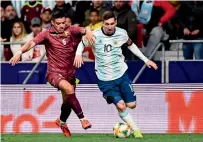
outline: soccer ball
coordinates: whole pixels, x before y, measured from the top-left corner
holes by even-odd
[[[129,126],[123,123],[118,123],[114,126],[113,130],[114,136],[118,137],[119,138],[126,138],[130,136],[131,132],[131,130]]]

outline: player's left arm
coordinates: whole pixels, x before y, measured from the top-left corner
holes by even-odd
[[[138,57],[143,61],[144,61],[146,65],[150,68],[152,67],[156,70],[158,68],[156,64],[152,61],[148,59],[148,58],[144,56],[137,46],[133,43],[131,39],[128,39],[127,43],[128,47],[128,48],[132,53]]]
[[[82,54],[83,52],[85,47],[89,46],[89,42],[84,39],[86,38],[83,38],[80,43],[79,43],[77,48],[75,57],[73,65],[78,68],[79,68],[83,65],[81,64],[85,64],[83,63]]]
[[[85,29],[85,27],[71,26],[70,27],[70,32],[71,32],[76,35],[81,35],[85,37],[91,45],[93,45],[95,41],[95,37],[93,33],[90,28],[86,27]]]

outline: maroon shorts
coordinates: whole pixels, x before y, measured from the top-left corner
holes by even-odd
[[[76,85],[75,80],[76,82],[76,79],[74,75],[69,75],[65,73],[61,72],[50,72],[48,71],[46,75],[46,78],[49,83],[53,86],[57,88],[59,88],[59,84],[61,80],[65,80],[69,82],[70,84],[74,86]]]

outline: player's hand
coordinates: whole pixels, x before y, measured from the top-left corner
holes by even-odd
[[[146,64],[149,68],[153,67],[156,71],[158,68],[158,67],[153,61],[149,60],[146,62]]]
[[[90,28],[86,28],[86,33],[84,37],[87,39],[90,44],[90,45],[94,45],[95,41],[95,36],[91,30]]]
[[[20,61],[21,54],[20,53],[16,53],[9,61],[9,64],[13,64],[11,65],[14,66],[16,64]]]
[[[82,57],[83,56],[77,55],[76,54],[73,65],[78,68],[80,68],[82,65],[83,63],[84,65]]]

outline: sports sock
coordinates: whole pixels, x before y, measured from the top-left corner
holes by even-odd
[[[132,116],[126,111],[124,112],[119,112],[119,114],[120,118],[130,126],[133,131],[138,129],[134,121],[133,120]]]
[[[82,109],[78,100],[75,95],[75,93],[73,94],[68,94],[67,97],[67,103],[70,104],[71,107],[74,111],[78,117],[79,119],[83,119],[84,117]]]
[[[71,113],[72,110],[70,105],[66,103],[63,103],[61,106],[61,111],[60,120],[61,124],[65,123]]]

